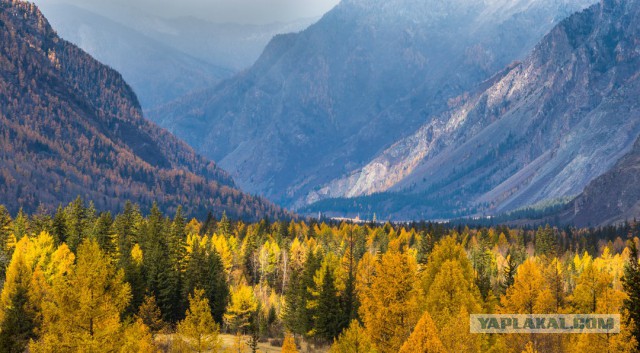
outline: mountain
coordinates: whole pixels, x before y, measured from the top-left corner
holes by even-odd
[[[113,20],[76,6],[52,2],[43,2],[42,11],[62,38],[75,44],[92,55],[96,59],[116,69],[133,88],[145,109],[159,106],[192,92],[212,86],[231,76],[233,71],[196,58]]]
[[[637,98],[640,93],[640,53],[637,39],[640,32],[640,0],[604,0],[564,20],[547,35],[524,61],[513,64],[485,83],[480,89],[457,99],[452,109],[431,119],[411,136],[398,142],[377,156],[365,167],[343,179],[328,184],[320,191],[326,196],[370,196],[354,200],[341,199],[325,201],[311,209],[345,210],[346,204],[356,204],[361,211],[377,208],[378,214],[389,214],[398,217],[451,217],[457,209],[463,214],[494,214],[533,205],[561,203],[574,198],[592,181],[613,167],[612,171],[595,181],[575,203],[576,220],[583,224],[593,217],[593,224],[626,215],[635,208],[634,164],[638,147],[633,145],[640,134],[640,109]],[[633,152],[613,166],[633,148]]]
[[[290,22],[260,24],[216,23],[192,17],[177,17],[179,18],[158,19],[156,18],[152,21],[136,21],[132,24],[140,31],[150,37],[167,45],[214,65],[224,67],[236,72],[242,71],[253,65],[273,37],[279,34],[299,32],[318,20],[317,18],[304,18]]]
[[[632,150],[615,164],[612,169],[591,182],[585,189],[569,206],[562,219],[578,226],[596,226],[605,225],[638,219],[640,212],[640,139],[634,145]]]
[[[230,173],[243,189],[264,195],[285,205],[305,204],[310,194],[328,183],[361,168],[395,142],[413,133],[433,115],[449,109],[448,100],[474,87],[517,58],[522,57],[561,19],[592,2],[584,0],[497,0],[473,2],[458,0],[444,2],[437,0],[393,0],[384,2],[369,0],[344,0],[318,22],[301,33],[276,36],[251,68],[218,86],[181,99],[150,113],[151,118],[186,141],[202,154],[215,160]]]
[[[72,200],[79,195],[93,202],[98,209],[119,210],[125,200],[132,200],[147,209],[155,200],[165,212],[173,212],[180,204],[192,216],[203,216],[209,209],[219,215],[225,210],[230,216],[251,219],[267,216],[275,218],[285,215],[284,211],[263,199],[246,195],[237,190],[231,177],[213,163],[199,156],[189,147],[164,130],[145,120],[135,94],[116,71],[100,63],[75,46],[59,38],[40,11],[33,4],[16,0],[0,0],[0,146],[0,200],[14,213],[21,207],[31,213],[41,204],[50,209]]]

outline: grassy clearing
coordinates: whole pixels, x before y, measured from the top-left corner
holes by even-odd
[[[220,337],[222,345],[222,352],[227,353],[239,353],[233,350],[237,338],[235,335],[225,334],[221,334]],[[169,351],[169,348],[174,335],[170,334],[161,334],[156,336],[155,340],[162,349],[164,351]],[[330,347],[314,347],[305,342],[301,342],[300,353],[327,353]],[[280,353],[282,350],[280,346],[274,346],[269,342],[262,342],[258,344],[258,352],[263,353]],[[244,343],[244,350],[240,353],[251,353],[250,349],[248,345],[249,336],[243,336],[242,339]]]

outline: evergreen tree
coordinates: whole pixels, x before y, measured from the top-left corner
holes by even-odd
[[[317,302],[316,312],[314,325],[316,336],[326,341],[330,342],[338,336],[342,329],[342,322],[343,317],[338,298],[334,280],[333,271],[330,269],[325,269],[322,284]]]
[[[213,317],[218,323],[222,323],[223,319],[229,300],[230,293],[227,278],[222,260],[218,253],[213,248],[208,255],[207,275],[205,287],[206,295],[210,303]]]
[[[143,324],[149,328],[152,333],[156,333],[163,332],[166,327],[166,323],[162,320],[162,316],[161,312],[156,303],[155,297],[151,296],[146,296],[136,315],[136,319],[141,320]]]
[[[432,235],[428,233],[423,233],[423,235],[421,238],[418,249],[418,256],[417,254],[418,263],[423,266],[428,262],[429,255],[433,249],[434,244]]]
[[[635,241],[632,240],[627,243],[630,251],[629,256],[629,260],[625,266],[624,270],[624,274],[621,280],[624,290],[627,295],[623,302],[623,307],[627,314],[627,324],[629,324],[632,320],[634,324],[632,333],[636,340],[636,342],[640,342],[640,266],[638,260],[638,250]]]
[[[53,221],[47,210],[43,204],[40,204],[37,209],[35,214],[31,216],[30,227],[32,233],[37,235],[43,232],[51,233],[53,229]]]
[[[502,294],[505,294],[508,288],[514,284],[514,280],[517,268],[517,265],[514,259],[508,251],[506,258],[505,265],[503,271],[502,281],[500,282],[501,286]]]
[[[84,232],[88,229],[87,222],[87,217],[88,211],[82,198],[79,196],[65,208],[66,218],[65,216],[67,235],[65,241],[71,250],[74,252],[85,237],[86,233]]]
[[[549,257],[553,257],[557,255],[558,250],[558,245],[554,229],[547,224],[545,228],[539,227],[535,237],[535,252],[537,256],[543,255]]]
[[[217,233],[226,237],[228,237],[232,235],[231,223],[230,222],[226,214],[226,212],[223,212],[223,214],[220,220],[217,225]]]
[[[10,262],[11,258],[13,252],[9,245],[13,242],[12,231],[12,220],[10,214],[4,206],[0,205],[0,282],[4,281],[6,274],[6,268]]]
[[[18,213],[13,221],[13,234],[17,242],[25,236],[29,235],[29,223],[28,216],[24,213],[22,208],[20,208]]]
[[[307,326],[308,318],[306,306],[306,288],[303,283],[302,271],[298,269],[294,269],[291,273],[284,295],[285,302],[282,319],[286,328],[294,334],[303,335],[307,333]]]
[[[62,206],[59,206],[54,216],[52,224],[52,235],[55,241],[56,246],[66,242],[68,234],[67,225],[66,214]]]
[[[115,236],[112,231],[113,218],[110,212],[105,212],[100,214],[94,225],[93,230],[91,233],[91,238],[97,242],[101,249],[110,259],[115,260],[116,258],[116,241]]]
[[[205,220],[201,228],[200,229],[200,235],[211,235],[215,232],[216,226],[216,221],[211,211],[209,211]]]
[[[169,239],[168,233],[169,229],[168,221],[161,214],[156,204],[154,204],[144,225],[143,234],[144,232],[143,262],[144,271],[147,283],[147,287],[151,295],[155,296],[163,315],[163,319],[168,322],[175,322],[184,314],[180,312],[181,302],[181,292],[179,286],[179,278],[174,265],[171,261]]]

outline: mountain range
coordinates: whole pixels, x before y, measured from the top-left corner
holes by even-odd
[[[454,108],[431,119],[414,134],[399,141],[376,157],[366,166],[346,177],[326,185],[320,192],[327,196],[360,196],[381,192],[363,203],[375,203],[379,210],[411,217],[418,217],[441,211],[444,216],[454,210],[470,213],[499,213],[538,204],[567,201],[581,193],[590,182],[607,171],[632,148],[640,132],[640,122],[637,102],[640,65],[637,48],[638,8],[636,1],[604,1],[561,22],[540,42],[526,59],[510,66],[485,83],[480,89],[460,97]],[[618,191],[625,185],[617,184]]]
[[[637,175],[640,168],[640,49],[640,0],[563,1],[541,0],[490,0],[475,3],[404,0],[385,1],[345,0],[306,30],[274,37],[252,68],[235,74],[165,43],[124,25],[79,8],[72,8],[83,20],[65,20],[65,25],[78,24],[76,33],[113,62],[125,50],[157,65],[139,73],[138,87],[148,86],[145,95],[164,94],[149,113],[154,120],[191,144],[204,157],[166,131],[145,119],[135,92],[118,72],[104,65],[74,45],[60,38],[36,6],[22,1],[0,0],[0,196],[13,213],[21,206],[32,213],[39,205],[51,208],[81,195],[103,209],[118,210],[124,199],[132,199],[147,207],[154,201],[170,213],[182,204],[189,213],[201,216],[207,209],[245,219],[289,217],[288,213],[263,198],[242,193],[238,188],[261,195],[303,213],[387,218],[401,220],[496,215],[525,210],[554,210],[554,219],[582,226],[610,224],[634,218],[640,213],[640,188]],[[116,55],[108,57],[111,39],[126,36]],[[162,77],[151,77],[165,65],[176,69]]]
[[[540,39],[562,19],[590,5],[592,1],[521,0],[517,1],[497,0],[474,2],[460,0],[444,2],[408,0],[378,1],[344,0],[315,24],[301,33],[281,35],[274,38],[254,66],[213,88],[186,97],[150,113],[151,118],[187,142],[204,155],[216,161],[229,172],[244,190],[263,195],[278,203],[298,209],[327,197],[357,196],[359,185],[351,185],[361,170],[426,124],[433,123],[462,100],[461,95],[474,89],[515,59],[525,57]],[[392,185],[375,173],[363,176],[373,184],[384,183],[382,187],[363,186],[362,194],[382,191]],[[408,171],[392,171],[395,185]],[[409,159],[420,160],[419,154]]]
[[[173,213],[180,204],[192,216],[204,216],[208,210],[219,216],[224,212],[236,218],[255,219],[267,216],[277,218],[285,216],[285,211],[261,198],[250,196],[237,190],[231,177],[213,163],[196,154],[191,148],[164,130],[144,119],[136,96],[119,73],[97,61],[74,45],[59,38],[37,7],[30,3],[13,0],[0,0],[0,146],[0,199],[12,213],[23,207],[26,212],[33,212],[40,206],[51,209],[80,195],[102,210],[120,210],[124,200],[132,200],[147,210],[154,201],[164,210]]]
[[[81,7],[61,1],[35,1],[41,10],[61,37],[75,44],[101,62],[117,70],[134,89],[144,109],[151,109],[165,104],[190,93],[214,86],[223,80],[248,67],[256,60],[270,39],[276,34],[300,30],[309,25],[314,19],[301,19],[294,22],[263,25],[237,24],[220,24],[194,18],[161,18],[134,7],[121,8],[110,3],[88,2]]]

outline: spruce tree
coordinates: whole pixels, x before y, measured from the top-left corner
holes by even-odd
[[[28,216],[24,213],[22,208],[20,208],[18,213],[13,221],[13,233],[17,242],[23,237],[28,235],[29,231],[29,223]]]
[[[640,340],[640,266],[638,262],[638,250],[635,241],[632,239],[629,243],[630,255],[628,263],[625,265],[624,272],[622,279],[623,288],[627,295],[623,303],[623,307],[628,314],[627,325],[633,319],[634,324],[632,333],[638,343]]]
[[[66,229],[68,233],[65,241],[71,250],[74,252],[85,237],[87,211],[83,199],[79,196],[65,208],[66,218],[65,216],[66,224]]]
[[[208,260],[207,269],[208,267],[205,289],[206,295],[210,303],[213,317],[218,323],[222,323],[226,308],[229,301],[230,292],[225,270],[222,260],[218,253],[213,249],[209,254],[207,260]]]
[[[333,271],[327,268],[324,273],[322,286],[320,289],[319,297],[317,301],[317,307],[314,326],[316,331],[316,336],[328,342],[333,341],[340,333],[342,329],[342,314],[339,301],[337,299],[337,291],[335,285]]]
[[[12,252],[9,246],[11,234],[12,222],[10,214],[4,206],[0,205],[0,282],[4,281],[6,273],[6,269],[11,259]]]
[[[115,236],[112,231],[113,219],[110,212],[105,212],[100,214],[100,215],[96,221],[92,231],[91,236],[98,244],[103,252],[111,259],[115,260],[116,254],[116,249]]]
[[[54,239],[56,246],[66,242],[68,234],[67,226],[66,215],[62,206],[59,206],[54,216],[52,223],[52,235]]]

